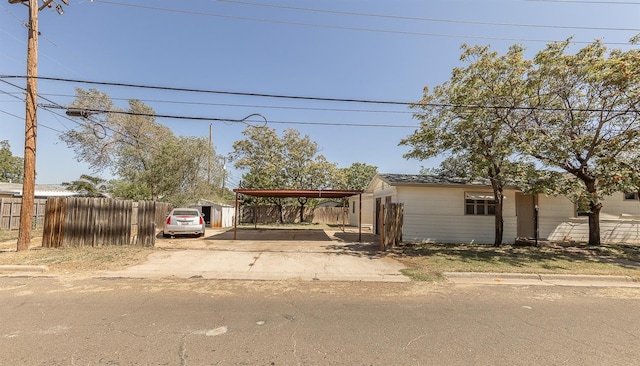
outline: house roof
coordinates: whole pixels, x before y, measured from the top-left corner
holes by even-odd
[[[461,178],[450,178],[441,176],[429,175],[394,174],[379,174],[376,176],[389,185],[435,185],[439,186],[444,185],[465,185],[486,186],[490,186],[491,184],[490,180],[484,178],[480,179],[469,180]]]
[[[318,198],[343,198],[356,195],[361,194],[362,190],[301,190],[279,189],[234,189],[233,191],[240,194],[257,197],[267,197],[282,198],[295,197]]]
[[[35,185],[34,197],[61,197],[74,196],[78,194],[77,192],[67,190],[61,187],[53,185]],[[22,197],[22,192],[23,184],[19,183],[12,183],[0,182],[0,194],[6,194],[11,195],[15,197]]]

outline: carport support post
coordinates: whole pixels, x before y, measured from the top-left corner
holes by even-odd
[[[238,194],[236,191],[235,198],[235,206],[234,225],[234,235],[233,239],[236,240],[237,234],[237,230],[238,212]]]
[[[385,239],[385,205],[382,205],[380,209],[381,211],[379,222],[381,228],[380,231],[380,248],[381,252],[386,250]]]
[[[359,194],[359,216],[358,220],[359,236],[359,242],[362,242],[362,236],[361,238],[362,228],[362,194]]]

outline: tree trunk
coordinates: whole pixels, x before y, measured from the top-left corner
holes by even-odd
[[[588,216],[589,230],[589,238],[588,245],[596,246],[601,244],[600,233],[599,217],[602,206],[602,203],[598,203],[590,202],[590,212]]]
[[[495,231],[494,246],[501,246],[503,241],[504,222],[503,215],[503,199],[501,196],[500,198],[496,197],[495,204]]]
[[[585,175],[580,177],[583,181],[585,183],[586,189],[590,196],[589,204],[590,212],[588,216],[589,230],[589,238],[588,245],[600,245],[600,232],[599,217],[602,206],[602,202],[598,202],[598,198],[595,178],[594,178]]]
[[[279,214],[279,220],[280,224],[284,224],[283,211],[283,205],[279,204],[277,205]]]
[[[298,222],[303,223],[304,221],[304,212],[305,206],[308,200],[309,199],[304,198],[304,199],[299,198],[298,201],[300,205],[300,212],[299,217],[300,221]]]
[[[504,222],[503,215],[503,203],[504,199],[502,186],[496,181],[492,181],[492,186],[494,195],[495,203],[495,218],[494,225],[495,229],[494,242],[494,246],[501,246],[503,241]]]
[[[304,221],[304,212],[305,206],[306,205],[302,204],[300,206],[300,212],[299,217],[300,223],[303,223]]]

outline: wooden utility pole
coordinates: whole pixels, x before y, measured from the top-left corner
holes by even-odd
[[[17,244],[17,251],[23,251],[28,250],[31,239],[35,185],[35,170],[36,148],[37,126],[37,85],[38,19],[38,0],[29,0],[28,46],[27,47],[27,74],[26,97],[25,136],[24,165],[24,174],[22,194],[22,203],[20,219],[19,234]]]
[[[21,3],[28,6],[29,10],[27,57],[26,105],[25,128],[24,172],[19,232],[17,243],[17,251],[25,251],[29,249],[33,224],[34,199],[35,193],[37,122],[37,79],[38,49],[38,14],[40,10],[56,4],[55,10],[61,15],[63,14],[62,6],[53,0],[44,0],[42,6],[38,8],[38,0],[8,0],[12,4]],[[65,5],[69,5],[68,0],[61,0]]]

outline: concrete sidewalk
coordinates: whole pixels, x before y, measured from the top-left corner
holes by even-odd
[[[342,253],[248,251],[198,250],[171,250],[151,254],[146,263],[130,267],[121,271],[105,273],[105,277],[131,277],[135,278],[162,277],[221,279],[256,280],[281,280],[362,281],[395,282],[410,282],[409,278],[401,274],[402,264],[387,258],[347,254]]]

